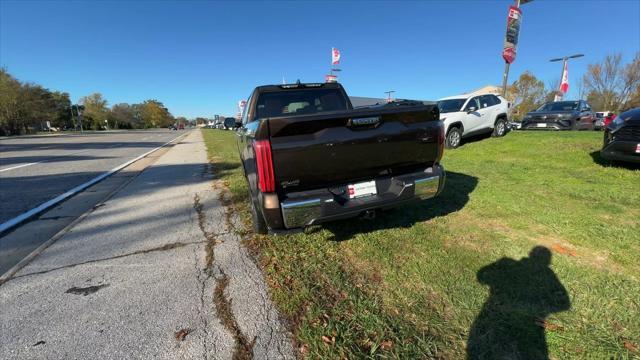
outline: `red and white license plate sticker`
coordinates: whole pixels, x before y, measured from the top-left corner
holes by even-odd
[[[348,193],[350,199],[362,197],[366,196],[377,195],[376,182],[374,181],[367,181],[369,182],[364,182],[348,185]]]
[[[637,144],[635,152],[638,153],[640,153],[640,143],[638,144]]]

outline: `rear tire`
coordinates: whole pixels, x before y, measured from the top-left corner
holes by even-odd
[[[506,135],[507,131],[507,123],[505,119],[503,118],[499,118],[496,122],[494,128],[494,130],[492,134],[493,137],[502,137]]]
[[[462,138],[462,134],[461,130],[457,127],[453,127],[449,129],[449,130],[446,137],[446,147],[450,149],[453,149],[459,147]]]
[[[252,223],[254,232],[258,234],[268,234],[268,228],[262,214],[258,208],[257,201],[253,199],[253,197],[249,190],[249,197],[251,201],[251,207]]]
[[[580,130],[579,123],[579,119],[578,119],[574,121],[572,125],[571,130]]]

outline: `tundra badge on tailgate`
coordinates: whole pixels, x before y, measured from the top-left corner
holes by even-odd
[[[298,186],[300,181],[299,179],[294,179],[296,180],[282,181],[281,184],[282,188],[285,188],[293,186]]]
[[[362,126],[378,124],[380,120],[379,117],[365,117],[363,118],[352,118],[350,121],[351,125],[356,126]]]

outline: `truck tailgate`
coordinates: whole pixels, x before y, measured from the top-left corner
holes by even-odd
[[[440,156],[439,136],[443,126],[440,120],[436,105],[418,105],[420,106],[367,108],[336,112],[267,119],[271,143],[276,185],[280,192],[297,191],[319,188],[371,179],[384,175],[402,174],[431,166]]]

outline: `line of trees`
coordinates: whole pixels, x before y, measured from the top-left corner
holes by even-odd
[[[109,107],[106,99],[99,92],[81,98],[79,103],[82,110],[78,115],[78,106],[72,104],[69,94],[65,92],[52,91],[37,84],[21,82],[14,77],[4,68],[0,68],[0,135],[12,135],[32,133],[47,128],[47,121],[50,127],[58,128],[79,129],[82,122],[83,128],[96,130],[107,129],[124,129],[166,127],[179,121],[186,123],[187,119],[181,118],[176,119],[160,101],[151,99],[138,104],[119,103]]]
[[[634,107],[640,107],[640,53],[636,53],[635,57],[627,64],[623,63],[621,54],[608,55],[601,61],[588,65],[587,71],[580,82],[576,84],[580,98],[588,101],[594,111],[612,111],[618,113]],[[514,83],[507,88],[507,98],[513,104],[512,116],[516,119],[520,119],[528,112],[536,109],[546,102],[553,101],[559,86],[559,80],[549,81],[546,86],[543,81],[535,77],[531,72],[525,71]]]

